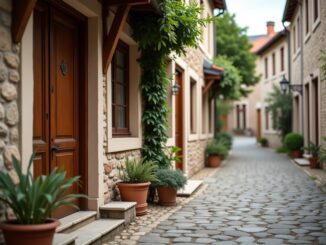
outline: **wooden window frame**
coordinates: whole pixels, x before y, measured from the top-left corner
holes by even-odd
[[[285,69],[285,67],[284,64],[285,66],[284,59],[284,47],[281,47],[280,51],[280,55],[281,67],[281,71],[282,73]]]
[[[272,55],[272,75],[275,76],[276,74],[276,66],[275,55],[275,51]]]
[[[318,21],[320,13],[318,12],[320,11],[319,8],[319,0],[313,0],[313,22],[316,23],[314,22]]]
[[[265,79],[269,78],[268,77],[268,57],[265,57],[264,61],[265,67]]]
[[[197,88],[197,81],[191,78],[190,81],[190,133],[192,134],[196,134],[197,132],[197,126],[196,122],[197,114],[196,116],[197,95],[196,90],[197,92],[196,86]]]
[[[296,40],[296,34],[297,36],[296,31],[296,26],[293,26],[293,52],[295,55],[296,51],[296,43],[297,45]]]
[[[269,120],[269,112],[267,106],[265,109],[265,129],[268,130],[270,129]]]
[[[309,20],[310,15],[309,12],[310,11],[309,6],[309,0],[305,0],[305,21],[306,35],[308,34],[310,30],[309,25],[310,21]]]
[[[126,83],[125,81],[125,94],[126,100],[125,105],[117,105],[115,102],[116,92],[116,88],[115,84],[119,82],[115,82],[115,70],[118,65],[116,63],[116,51],[114,54],[111,65],[112,65],[112,72],[111,76],[112,80],[111,79],[112,99],[111,97],[112,105],[112,121],[111,119],[112,127],[112,136],[114,137],[125,136],[129,136],[131,135],[129,125],[129,78],[130,80],[129,71],[130,64],[129,50],[129,46],[125,43],[120,40],[118,43],[116,50],[117,50],[121,51],[124,55],[125,56],[127,63],[126,61],[125,67],[118,67],[123,69]],[[119,107],[117,106],[121,106],[125,107],[126,113],[126,128],[118,128],[117,125],[117,111],[116,107]]]

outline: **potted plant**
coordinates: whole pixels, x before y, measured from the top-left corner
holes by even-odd
[[[14,170],[16,171],[19,183],[16,185],[8,173],[0,171],[0,199],[6,208],[10,208],[13,212],[16,218],[12,220],[7,219],[6,221],[0,224],[0,227],[3,233],[6,244],[11,245],[21,244],[28,245],[51,245],[56,227],[60,224],[57,220],[50,218],[53,211],[60,207],[68,205],[77,208],[79,208],[71,202],[73,199],[86,196],[79,194],[67,194],[67,190],[78,181],[79,176],[70,179],[66,179],[66,173],[63,169],[59,170],[56,168],[47,176],[43,175],[39,176],[34,179],[31,170],[34,157],[34,153],[29,162],[26,174],[22,173],[22,167],[18,161],[14,156],[12,161]]]
[[[263,137],[262,138],[261,137],[259,141],[262,147],[268,147],[268,145],[269,143],[267,138]]]
[[[309,159],[310,164],[310,168],[314,169],[319,167],[319,156],[321,148],[321,146],[315,144],[311,142],[310,142],[308,146],[304,148],[310,156]]]
[[[218,167],[223,159],[227,156],[228,152],[228,150],[222,140],[219,141],[215,140],[211,141],[213,142],[208,143],[205,150],[208,157],[207,160],[208,166],[213,167]]]
[[[123,201],[130,201],[137,202],[136,209],[136,215],[139,216],[147,214],[147,201],[146,203],[148,192],[149,186],[151,181],[155,181],[156,179],[155,171],[157,167],[155,163],[150,161],[136,160],[132,160],[126,159],[126,164],[125,168],[120,175],[121,182],[117,183],[117,186],[119,190],[121,199]]]
[[[302,152],[301,150],[303,146],[304,142],[303,136],[297,133],[290,133],[285,136],[284,143],[286,147],[290,152],[291,157],[294,158],[299,158],[302,156]]]
[[[217,134],[216,139],[219,141],[220,140],[224,141],[225,145],[229,151],[232,147],[232,141],[233,139],[231,134],[226,132],[221,132]]]
[[[187,182],[187,179],[180,170],[166,169],[161,168],[163,169],[158,169],[156,172],[157,181],[153,182],[156,187],[158,194],[159,200],[159,204],[163,206],[171,206],[176,205],[176,201],[177,191],[178,190],[183,188]]]

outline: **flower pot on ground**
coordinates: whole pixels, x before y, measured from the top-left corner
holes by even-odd
[[[267,138],[263,137],[262,138],[261,137],[259,141],[262,147],[268,147],[269,143]]]
[[[159,204],[163,206],[171,206],[176,205],[176,198],[177,192],[178,190],[183,188],[187,182],[186,178],[180,170],[164,169],[158,169],[156,172],[157,181],[154,182],[155,187],[156,186],[159,198]]]
[[[31,172],[31,168],[34,156],[33,154],[29,162],[26,174],[22,173],[21,165],[14,156],[13,159],[13,167],[17,174],[19,183],[15,183],[8,173],[0,172],[0,189],[2,190],[0,194],[0,199],[6,207],[10,207],[16,218],[15,220],[7,220],[0,224],[0,227],[3,233],[6,244],[11,245],[21,244],[28,245],[51,245],[56,227],[60,224],[58,221],[50,218],[53,211],[62,206],[70,206],[79,208],[71,202],[75,199],[86,196],[79,194],[67,194],[67,190],[76,182],[78,181],[79,177],[75,177],[70,179],[66,179],[66,172],[63,170],[53,169],[49,176],[39,176],[34,179]]]
[[[147,198],[149,186],[151,181],[157,180],[155,175],[156,165],[152,162],[148,161],[146,162],[142,160],[136,161],[138,160],[130,160],[126,159],[126,166],[122,173],[120,173],[120,179],[123,181],[116,184],[119,190],[121,199],[123,201],[132,201],[137,203],[136,208],[136,215],[139,216],[147,214]]]
[[[224,158],[227,156],[228,152],[227,146],[223,140],[214,140],[207,144],[205,151],[207,156],[207,163],[209,167],[218,167],[223,159]]]
[[[302,149],[304,143],[304,139],[303,138],[300,134],[296,133],[290,133],[285,136],[284,143],[285,146],[289,151],[292,158],[298,158],[302,157],[302,153],[301,149]]]
[[[229,151],[232,147],[232,144],[233,138],[231,134],[227,132],[221,132],[217,134],[216,139],[218,141],[222,140],[223,141],[225,142],[225,145]]]
[[[309,159],[310,164],[310,168],[314,169],[319,167],[319,155],[321,150],[321,146],[319,145],[313,144],[315,143],[310,142],[308,146],[304,148],[310,156]]]

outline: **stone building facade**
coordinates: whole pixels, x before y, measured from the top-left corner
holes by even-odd
[[[326,6],[323,0],[309,1],[301,1],[301,3],[291,0],[287,0],[283,16],[283,21],[290,22],[289,28],[290,42],[290,84],[301,85],[301,90],[293,93],[294,97],[293,105],[294,109],[293,116],[293,130],[300,133],[305,137],[305,146],[310,142],[326,146],[326,142],[323,140],[326,135],[326,86],[322,79],[325,79],[322,68],[324,62],[321,58],[326,46]]]
[[[11,37],[11,20],[12,4],[10,0],[1,0],[0,3],[0,96],[0,171],[8,171],[14,182],[18,183],[17,175],[13,169],[11,156],[13,155],[20,161],[20,154],[19,150],[20,144],[20,117],[18,108],[20,103],[19,96],[19,90],[21,81],[20,62],[21,59],[20,44],[13,44]],[[3,218],[3,214],[1,211],[1,219]]]

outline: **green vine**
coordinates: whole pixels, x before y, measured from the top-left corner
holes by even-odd
[[[185,54],[185,47],[197,47],[202,29],[210,19],[204,18],[200,18],[201,7],[194,3],[187,4],[181,0],[160,0],[159,5],[162,14],[146,13],[132,13],[130,22],[133,32],[133,38],[138,42],[141,53],[139,60],[140,65],[142,69],[142,74],[140,88],[143,101],[143,112],[142,119],[144,135],[144,139],[142,153],[144,160],[152,160],[158,162],[159,166],[166,167],[170,165],[170,162],[164,151],[168,137],[167,132],[167,116],[169,110],[166,103],[167,97],[167,88],[169,81],[166,72],[166,62],[169,56],[172,52],[178,55]]]

